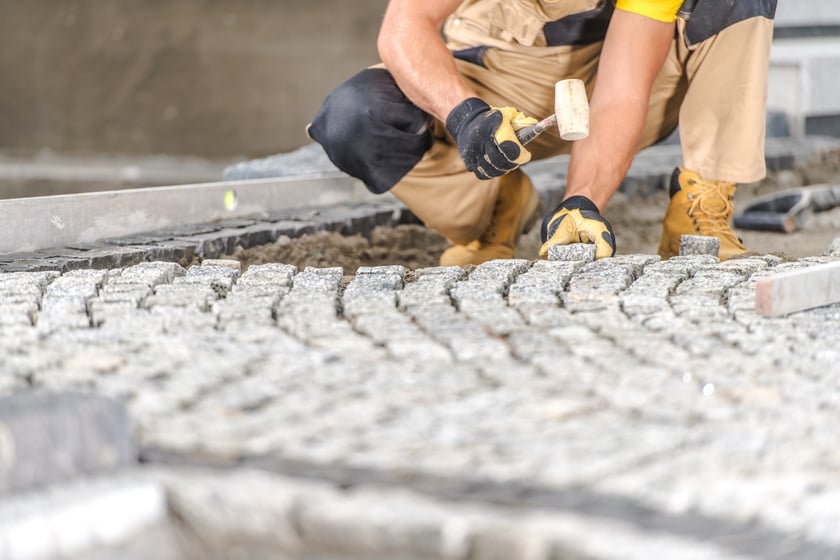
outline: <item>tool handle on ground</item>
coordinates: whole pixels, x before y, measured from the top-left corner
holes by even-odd
[[[523,146],[531,142],[544,132],[557,125],[557,114],[552,114],[552,115],[542,120],[535,124],[516,131],[517,138]]]
[[[797,229],[796,221],[794,217],[784,213],[765,212],[761,211],[745,212],[734,217],[733,221],[735,228],[740,229],[766,231],[776,231],[786,233],[791,233]]]

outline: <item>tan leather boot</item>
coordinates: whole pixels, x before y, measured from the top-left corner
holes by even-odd
[[[477,265],[493,259],[508,259],[514,257],[516,244],[520,235],[530,230],[538,216],[539,195],[527,175],[520,171],[514,171],[504,176],[501,180],[499,191],[489,226],[478,239],[466,244],[457,244],[443,252],[440,258],[440,266],[465,266],[470,264]]]
[[[715,237],[720,239],[719,257],[722,261],[746,252],[746,248],[729,225],[734,210],[733,199],[736,187],[734,183],[719,181],[706,181],[696,172],[678,167],[672,175],[670,191],[671,199],[664,218],[659,253],[664,260],[680,253],[680,236],[685,234]]]

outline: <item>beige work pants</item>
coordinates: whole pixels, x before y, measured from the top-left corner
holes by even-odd
[[[653,86],[647,120],[639,142],[639,149],[651,146],[665,137],[679,124],[684,165],[710,180],[724,180],[739,183],[760,180],[765,174],[764,152],[768,62],[773,30],[772,20],[756,16],[733,25],[698,45],[687,48],[683,36],[684,22],[678,19],[676,36],[666,61]],[[465,169],[456,147],[438,121],[434,145],[420,162],[391,191],[433,230],[457,244],[476,240],[488,226],[499,189],[499,179],[481,181]],[[578,78],[583,80],[591,96],[602,43],[551,50],[550,54],[540,57],[490,48],[485,54],[483,67],[456,59],[459,69],[483,100],[494,106],[513,106],[531,116],[541,118],[554,112],[554,83],[562,79]],[[570,152],[571,144],[547,132],[527,146],[536,160]]]

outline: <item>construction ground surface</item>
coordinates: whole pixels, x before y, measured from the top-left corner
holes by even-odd
[[[823,219],[821,248],[764,249],[726,263],[705,254],[665,260],[629,244],[618,257],[598,261],[505,259],[466,269],[436,267],[426,255],[443,247],[393,200],[356,207],[320,209],[152,232],[98,245],[0,257],[0,493],[0,558],[165,559],[226,558],[434,560],[693,559],[840,558],[840,306],[828,306],[770,319],[754,312],[757,279],[840,260],[836,211]],[[296,243],[339,234],[368,244],[354,263],[325,255],[308,264]],[[626,208],[641,207],[662,193],[646,188],[660,179],[625,188]],[[780,184],[809,170],[804,159],[772,177]]]

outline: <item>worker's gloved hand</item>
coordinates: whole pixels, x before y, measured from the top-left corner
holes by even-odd
[[[576,243],[594,243],[596,247],[596,259],[613,256],[616,250],[615,236],[612,226],[601,214],[594,202],[583,196],[573,196],[563,202],[550,214],[545,217],[542,224],[541,233],[542,244],[539,254],[540,258],[547,259],[549,248],[553,245],[564,245]]]
[[[465,100],[459,104],[451,111],[446,120],[446,128],[455,140],[468,170],[473,172],[479,179],[488,179],[500,176],[531,160],[531,155],[517,139],[512,122],[516,121],[518,128],[527,123],[523,120],[535,123],[535,119],[529,119],[513,107],[493,108],[479,98],[472,97]]]

